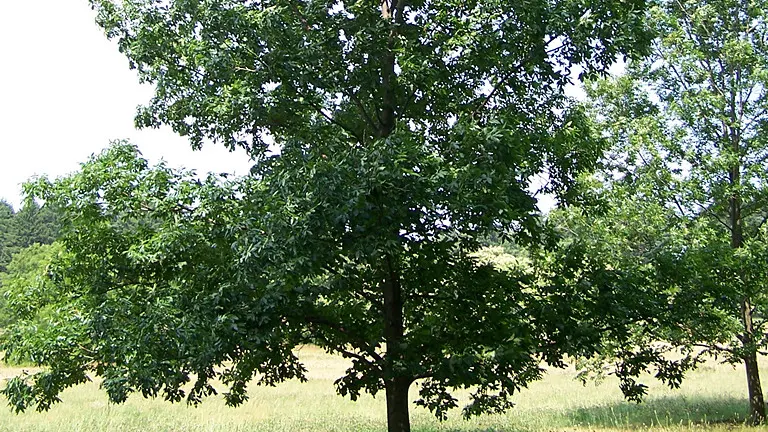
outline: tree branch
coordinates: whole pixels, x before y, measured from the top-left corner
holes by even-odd
[[[314,315],[307,313],[300,317],[312,324],[322,326],[343,335],[357,343],[357,348],[365,352],[378,362],[383,362],[383,359],[370,344],[358,335],[353,334],[339,324],[318,315]]]
[[[346,349],[341,346],[334,343],[327,338],[321,335],[317,335],[315,336],[322,338],[331,349],[337,351],[342,354],[343,357],[348,358],[354,358],[363,362],[374,368],[381,368],[370,360],[364,356],[358,353],[353,352]]]
[[[702,348],[705,348],[711,350],[713,350],[725,352],[732,354],[735,352],[732,348],[725,347],[717,344],[711,344],[695,343],[691,345]]]
[[[312,108],[321,115],[332,124],[337,126],[346,132],[360,142],[364,142],[363,138],[355,131],[344,124],[338,121],[331,116],[324,112],[322,108],[314,104],[307,102],[305,102],[306,105]]]
[[[365,108],[364,106],[355,93],[351,92],[345,92],[352,102],[353,101],[362,114],[366,123],[371,127],[374,132],[377,128],[377,126],[373,119]]]
[[[486,95],[478,106],[471,113],[470,117],[474,119],[481,109],[485,107],[492,98],[509,79],[517,72],[528,64],[534,57],[533,53],[531,53],[519,63],[502,75],[499,80],[488,95]],[[564,48],[563,44],[558,46],[544,51],[545,55],[547,56]],[[496,77],[499,78],[498,74]]]
[[[701,204],[697,204],[701,209],[707,213],[708,213],[719,223],[725,227],[728,231],[732,231],[732,227],[715,213],[714,212],[710,207],[707,207]]]

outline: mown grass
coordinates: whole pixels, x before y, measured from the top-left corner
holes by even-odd
[[[0,417],[0,431],[82,431],[171,432],[181,431],[242,432],[345,431],[378,432],[386,430],[383,394],[376,398],[367,396],[356,402],[337,396],[332,383],[347,365],[341,358],[329,356],[314,347],[305,347],[299,352],[310,371],[308,383],[288,382],[274,388],[252,387],[249,402],[238,408],[227,408],[220,397],[211,397],[197,408],[134,396],[121,406],[110,405],[97,383],[91,383],[66,391],[61,398],[65,401],[46,413],[31,412],[15,415],[8,411]],[[665,431],[698,430],[717,431],[754,430],[743,425],[747,406],[743,369],[711,364],[691,374],[679,390],[670,390],[649,379],[650,396],[644,404],[625,403],[615,382],[609,379],[600,385],[583,386],[575,380],[574,370],[552,370],[543,381],[535,383],[518,395],[516,407],[505,415],[486,416],[464,421],[456,410],[447,422],[439,422],[425,410],[413,407],[411,413],[414,432],[548,431]],[[0,368],[0,376],[7,377],[19,372],[19,368]]]

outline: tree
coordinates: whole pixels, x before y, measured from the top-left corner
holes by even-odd
[[[58,238],[60,227],[60,223],[57,212],[49,206],[43,207],[33,201],[28,201],[19,211],[14,214],[13,221],[14,230],[16,233],[16,239],[15,246],[19,248],[25,248],[35,244],[51,244]]]
[[[192,372],[199,379],[187,397],[193,403],[212,391],[207,381],[220,373],[231,388],[226,398],[232,405],[244,400],[246,383],[258,372],[266,385],[304,374],[290,348],[310,339],[353,360],[351,368],[336,382],[340,392],[355,398],[363,391],[385,391],[389,431],[409,431],[408,388],[420,379],[420,403],[442,418],[457,403],[448,390],[459,386],[476,388],[464,415],[507,409],[509,395],[541,375],[540,361],[558,366],[569,352],[588,352],[597,329],[575,338],[550,315],[536,315],[558,299],[527,288],[525,274],[512,278],[472,258],[485,234],[500,232],[521,242],[538,238],[537,212],[529,188],[533,177],[547,171],[550,190],[566,201],[574,199],[573,177],[592,166],[600,152],[583,112],[570,108],[562,91],[573,65],[581,65],[587,74],[602,71],[620,54],[638,55],[646,44],[642,1],[575,2],[430,1],[338,2],[294,1],[92,1],[101,24],[145,80],[157,86],[154,98],[136,117],[140,127],[168,124],[198,147],[206,140],[247,148],[255,162],[249,178],[199,182],[165,167],[149,168],[131,147],[118,146],[84,164],[82,172],[56,182],[41,181],[29,191],[65,212],[64,244],[69,254],[58,280],[74,292],[88,314],[73,328],[66,361],[38,355],[47,342],[30,333],[5,345],[19,355],[34,354],[52,368],[29,381],[15,379],[5,391],[18,410],[34,403],[46,409],[60,389],[85,379],[84,370],[95,367],[113,401],[122,401],[131,390],[178,400]],[[215,367],[231,363],[223,373]]]
[[[678,333],[678,343],[703,344],[708,351],[745,364],[750,402],[750,421],[756,424],[765,420],[765,409],[756,356],[759,348],[765,346],[765,296],[762,287],[766,269],[764,252],[766,212],[766,181],[768,145],[765,139],[768,104],[766,89],[768,55],[766,17],[767,5],[761,2],[712,0],[703,2],[663,1],[652,11],[659,37],[654,44],[651,57],[631,66],[629,76],[593,87],[592,91],[609,134],[619,145],[615,153],[617,163],[609,173],[634,198],[645,197],[649,206],[661,206],[668,234],[658,239],[657,267],[674,262],[675,270],[667,269],[667,284],[685,290],[709,311],[720,331],[711,332],[712,326],[688,325],[687,334]]]
[[[15,212],[11,205],[4,201],[0,201],[0,273],[4,271],[11,258],[14,251],[13,248],[16,242],[15,235],[12,225],[13,217]]]

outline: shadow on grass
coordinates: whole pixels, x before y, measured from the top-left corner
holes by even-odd
[[[688,396],[681,395],[651,398],[640,404],[624,402],[580,408],[566,414],[573,427],[607,428],[629,428],[647,426],[680,426],[726,424],[744,424],[747,415],[748,403],[747,399],[728,396],[714,397]]]
[[[744,425],[748,406],[747,399],[728,396],[708,397],[679,395],[651,398],[642,403],[618,402],[603,405],[587,406],[578,409],[557,411],[544,410],[532,419],[517,419],[513,416],[490,417],[495,420],[481,427],[469,424],[457,427],[434,425],[418,425],[413,428],[413,432],[518,432],[549,431],[582,429],[586,431],[615,430],[647,430],[651,428],[679,428],[686,429],[691,427],[722,426],[728,429]]]

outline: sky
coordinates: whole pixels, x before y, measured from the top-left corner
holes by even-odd
[[[139,84],[136,74],[129,69],[127,59],[118,51],[116,43],[108,40],[94,21],[95,13],[89,8],[87,0],[1,0],[0,5],[0,196],[18,209],[21,201],[21,183],[36,175],[47,175],[54,178],[73,172],[92,154],[99,152],[115,139],[128,139],[139,147],[144,156],[154,163],[164,159],[170,166],[194,169],[201,174],[210,172],[246,173],[251,165],[244,151],[230,153],[221,145],[210,144],[199,151],[193,151],[185,139],[174,134],[169,128],[136,130],[132,122],[137,106],[148,102],[152,95],[152,87]]]

